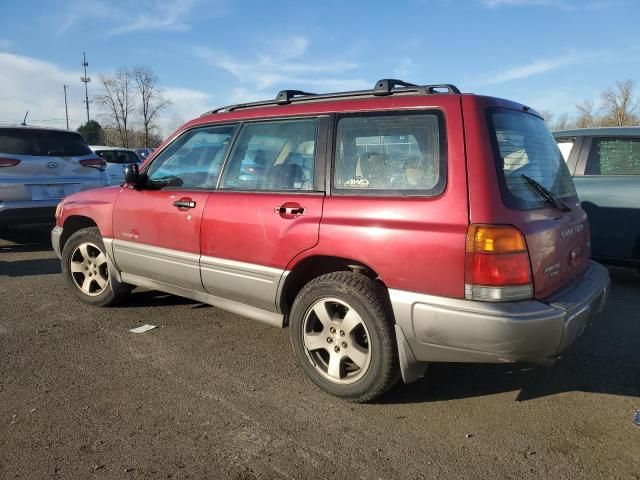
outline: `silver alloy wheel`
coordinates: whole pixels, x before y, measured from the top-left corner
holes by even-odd
[[[109,276],[107,260],[105,253],[94,243],[85,242],[76,246],[70,257],[69,271],[75,285],[85,294],[91,296],[96,296],[102,293],[107,286],[109,281]]]
[[[334,383],[341,384],[351,384],[362,378],[367,371],[371,362],[371,351],[369,343],[369,333],[362,318],[353,307],[341,300],[334,298],[324,298],[315,302],[306,312],[303,322],[303,342],[307,356],[314,368],[325,378]]]

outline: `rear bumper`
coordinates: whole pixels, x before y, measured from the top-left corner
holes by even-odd
[[[54,217],[56,207],[60,200],[55,198],[54,200],[38,200],[0,202],[0,226],[13,225],[38,224],[52,224],[56,221]]]
[[[405,343],[403,350],[413,357],[404,363],[411,364],[411,359],[419,362],[502,362],[525,361],[537,363],[549,363],[582,333],[590,317],[601,310],[605,302],[610,283],[608,270],[592,261],[587,271],[568,286],[544,301],[533,300],[498,303],[472,301],[432,296],[397,290],[389,291],[397,325],[400,329]]]

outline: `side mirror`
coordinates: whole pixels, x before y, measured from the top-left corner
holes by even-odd
[[[124,179],[125,183],[134,187],[138,187],[141,186],[142,180],[139,171],[138,165],[136,163],[127,165],[124,169]]]

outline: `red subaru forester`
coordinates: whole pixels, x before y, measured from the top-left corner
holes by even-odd
[[[128,166],[124,185],[68,196],[58,207],[51,243],[61,259],[64,279],[81,300],[97,306],[112,305],[137,286],[183,296],[281,327],[289,325],[294,353],[307,376],[325,391],[353,401],[368,401],[387,391],[400,378],[409,383],[423,375],[429,362],[552,362],[583,330],[589,318],[601,310],[610,283],[607,270],[590,260],[589,226],[561,154],[539,114],[527,106],[500,99],[461,93],[454,85],[415,85],[385,78],[369,90],[319,95],[290,90],[281,91],[275,100],[230,106],[211,111],[179,128],[140,168]]]

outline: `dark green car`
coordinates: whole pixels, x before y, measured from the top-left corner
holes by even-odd
[[[591,228],[592,248],[592,258],[606,264],[640,268],[640,127],[621,127],[617,128],[591,128],[553,132],[571,173],[583,208],[587,212]]]

